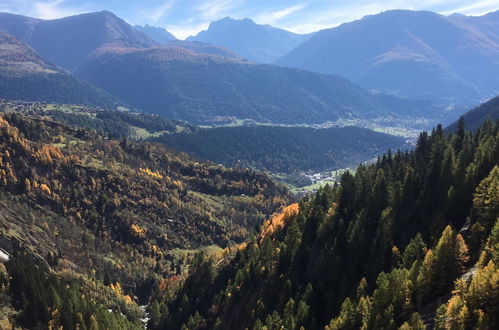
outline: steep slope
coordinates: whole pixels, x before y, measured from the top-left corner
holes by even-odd
[[[425,329],[433,324],[438,329],[452,329],[461,327],[494,329],[499,326],[498,310],[499,244],[499,165],[499,126],[488,120],[477,133],[463,131],[447,136],[439,125],[431,134],[421,133],[415,151],[384,155],[375,165],[359,166],[355,174],[345,173],[338,186],[327,186],[299,203],[291,205],[279,215],[266,222],[259,237],[243,249],[232,259],[198,257],[195,269],[180,287],[158,288],[150,306],[153,312],[149,325],[152,329],[177,328],[252,329]],[[167,314],[161,310],[179,311]]]
[[[200,32],[195,36],[187,38],[188,41],[201,41],[223,46],[232,50],[249,60],[264,63],[270,63],[282,56],[310,37],[310,35],[300,35],[285,30],[272,27],[268,25],[261,25],[254,23],[251,19],[235,20],[227,17],[218,21],[211,23],[208,29]]]
[[[230,58],[196,54],[185,49],[164,47],[141,50],[112,48],[104,49],[78,71],[78,76],[147,112],[161,114],[169,118],[185,120],[194,123],[212,124],[219,122],[230,122],[236,119],[251,119],[261,122],[298,124],[303,123],[321,123],[342,118],[417,117],[436,118],[442,115],[442,111],[422,102],[375,96],[342,78],[294,69],[282,68],[275,66],[250,63]]]
[[[55,64],[72,71],[80,66],[92,52],[106,44],[124,47],[136,47],[141,48],[155,46],[155,42],[143,33],[136,30],[124,21],[108,11],[103,11],[50,20],[41,20],[8,13],[0,13],[0,31],[11,34],[25,42],[33,48],[44,58]]]
[[[239,165],[251,167],[272,172],[288,173],[302,171],[321,171],[349,167],[374,157],[387,149],[396,149],[403,146],[405,140],[387,134],[377,133],[367,129],[352,127],[321,129],[298,127],[280,127],[259,126],[255,127],[227,127],[207,129],[199,129],[192,132],[182,132],[174,134],[165,134],[154,140],[162,142],[173,148],[187,152],[202,159],[206,159],[229,166]]]
[[[465,124],[466,129],[472,130],[476,130],[481,127],[484,121],[489,118],[493,120],[499,120],[499,97],[496,97],[467,112],[463,115],[463,119]],[[446,130],[452,132],[456,130],[458,125],[456,121],[447,127]]]
[[[139,25],[135,25],[134,27],[135,29],[144,33],[150,37],[153,40],[158,43],[165,43],[171,41],[177,40],[177,38],[172,34],[170,32],[163,28],[152,26],[151,26],[147,24],[143,26]]]
[[[480,17],[444,16],[430,12],[394,10],[371,16],[367,16],[360,20],[344,24],[336,28],[321,31],[280,59],[276,63],[280,65],[302,68],[324,73],[337,74],[345,77],[367,88],[398,95],[437,101],[446,104],[458,103],[472,104],[494,95],[499,91],[499,77],[495,74],[499,69],[497,59],[499,55],[498,24],[496,19],[497,13]]]
[[[0,32],[0,98],[17,100],[83,104],[87,105],[107,107],[111,109],[123,103],[107,93],[79,80],[44,60],[32,49],[22,42],[11,36]]]

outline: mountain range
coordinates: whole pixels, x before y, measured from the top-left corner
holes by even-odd
[[[462,15],[443,16],[432,12],[399,10],[394,10],[368,16],[353,22],[343,24],[338,27],[320,31],[275,62],[280,65],[301,68],[318,72],[340,75],[368,89],[403,96],[430,100],[443,104],[475,104],[497,94],[499,90],[499,77],[495,73],[499,71],[499,11],[476,17],[469,17]]]
[[[201,40],[204,35],[209,42],[172,40],[159,43],[147,35],[159,30],[148,26],[143,33],[108,11],[104,11],[51,20],[43,20],[5,13],[0,13],[0,30],[15,36],[30,46],[46,61],[63,68],[138,109],[200,124],[226,123],[244,119],[265,123],[294,124],[320,124],[328,121],[382,118],[398,120],[402,118],[417,118],[427,122],[426,127],[437,121],[454,119],[463,107],[454,105],[464,103],[477,104],[479,99],[493,93],[497,78],[494,74],[497,38],[496,13],[479,17],[453,16],[447,17],[427,12],[391,11],[306,36],[298,36],[282,30],[256,24],[250,20],[235,20],[227,18],[213,23],[208,30],[188,40]],[[324,74],[298,69],[259,64],[243,60],[249,56],[232,44],[219,46],[214,37],[220,33],[235,40],[244,41],[245,47],[259,50],[283,46],[272,40],[276,38],[288,44],[295,43],[296,48],[276,62],[281,65],[303,67],[310,70],[329,72]],[[335,70],[324,69],[327,65],[372,91],[367,91],[345,79],[328,74]],[[367,64],[364,69],[351,69],[359,63]],[[430,101],[412,101],[408,96]],[[435,31],[424,30],[430,24]],[[456,111],[444,111],[443,106]],[[331,61],[337,54],[340,59]],[[390,83],[399,89],[389,88]],[[431,102],[442,104],[435,107]]]
[[[170,118],[185,120],[197,124],[212,124],[230,122],[239,119],[251,119],[261,123],[314,124],[346,118],[370,118],[389,117],[398,118],[417,117],[438,118],[443,112],[427,103],[370,94],[365,90],[343,78],[302,70],[248,62],[237,59],[195,53],[181,48],[162,48],[134,49],[108,48],[97,54],[77,71],[76,75],[120,98],[132,105],[147,112],[160,114]]]
[[[260,25],[248,18],[237,20],[227,17],[211,23],[208,29],[186,39],[189,41],[201,41],[223,46],[234,51],[243,57],[251,61],[266,63],[271,63],[287,53],[310,37],[310,35],[301,35],[267,25]]]
[[[248,62],[224,48],[198,42],[172,41],[165,46],[142,48],[126,48],[112,44],[104,44],[92,52],[75,72],[77,76],[106,91],[102,91],[76,78],[68,72],[44,60],[30,47],[13,37],[4,34],[0,42],[4,50],[4,64],[0,69],[5,87],[2,91],[2,97],[8,99],[92,105],[113,108],[119,105],[126,105],[175,119],[187,120],[197,124],[216,124],[233,122],[239,119],[248,119],[262,123],[315,124],[341,119],[393,118],[420,118],[435,120],[442,117],[443,111],[426,102],[414,101],[379,94],[373,95],[342,78],[300,70]],[[34,57],[38,66],[33,65]]]

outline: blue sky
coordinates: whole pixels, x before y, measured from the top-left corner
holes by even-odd
[[[1,0],[0,5],[0,11],[5,11],[47,19],[58,18],[70,15],[107,9],[133,24],[148,24],[165,28],[181,39],[207,28],[210,22],[228,16],[235,18],[243,18],[248,17],[260,24],[268,24],[299,33],[307,33],[330,27],[368,15],[391,9],[403,9],[428,10],[445,14],[449,14],[457,12],[468,15],[479,15],[499,9],[499,0],[411,0],[387,0],[383,1],[363,0],[92,0],[88,1],[80,0]]]

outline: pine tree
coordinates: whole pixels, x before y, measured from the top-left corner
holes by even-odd
[[[461,150],[466,131],[465,128],[465,124],[464,117],[462,116],[460,116],[457,122],[457,129],[456,134],[455,149],[458,154]]]
[[[435,253],[433,270],[431,276],[431,281],[433,285],[434,295],[440,294],[444,290],[448,289],[452,283],[458,272],[458,268],[455,247],[455,236],[454,232],[450,226],[447,226],[442,233],[442,235],[439,240],[435,249]]]

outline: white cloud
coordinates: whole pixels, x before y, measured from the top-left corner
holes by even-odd
[[[207,1],[202,4],[196,8],[197,13],[203,18],[207,20],[215,20],[227,15],[228,15],[231,9],[238,7],[245,3],[245,0],[216,0],[212,1]]]
[[[170,0],[159,6],[152,8],[144,9],[140,10],[140,16],[144,16],[148,21],[152,23],[156,23],[157,22],[168,14],[170,13],[170,12],[173,8],[176,2],[175,0]]]
[[[332,28],[344,23],[359,19],[367,15],[377,14],[383,11],[393,9],[412,9],[412,5],[404,0],[393,0],[381,3],[369,1],[366,1],[362,4],[354,4],[350,3],[340,6],[325,8],[321,8],[320,10],[310,11],[302,18],[298,22],[292,22],[281,27],[296,33],[309,33],[328,28]]]
[[[80,14],[86,11],[82,8],[75,8],[64,6],[65,0],[55,0],[51,1],[38,1],[34,3],[29,15],[44,19],[54,19],[73,15]]]
[[[306,7],[306,4],[299,4],[276,11],[273,12],[260,15],[254,18],[255,21],[262,24],[275,24],[280,20],[289,16],[290,15],[303,9]]]
[[[303,9],[306,5],[304,4],[300,5],[296,5],[291,7],[289,7],[279,11],[274,12],[271,14],[274,19],[278,20],[290,15],[298,11]]]
[[[451,10],[446,11],[442,13],[446,15],[454,13],[459,13],[469,15],[480,15],[485,14],[491,11],[499,10],[499,0],[487,0],[473,3],[462,7],[458,7]]]

